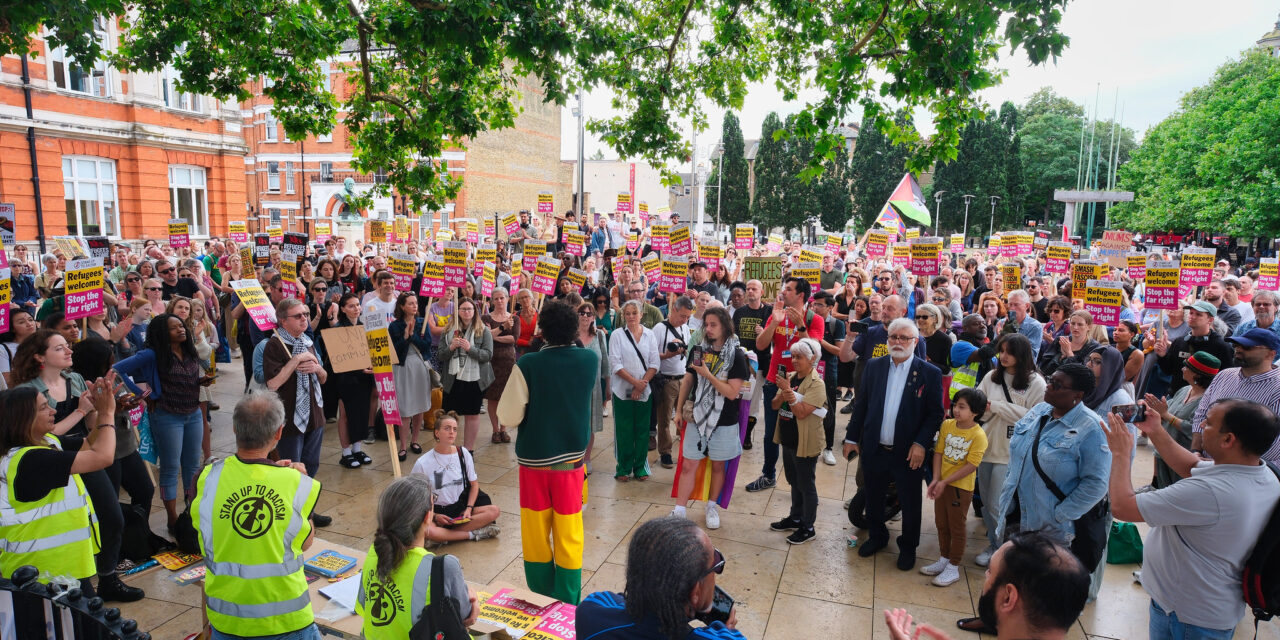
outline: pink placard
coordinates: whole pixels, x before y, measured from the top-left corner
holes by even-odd
[[[374,373],[375,386],[378,392],[379,404],[386,423],[398,425],[402,424],[398,406],[398,402],[395,387],[394,377],[392,373]]]
[[[561,261],[545,256],[538,258],[534,268],[531,289],[535,293],[541,293],[545,295],[554,295],[557,278]]]
[[[444,265],[442,259],[431,259],[424,261],[423,276],[420,287],[419,295],[426,297],[441,298],[445,297],[446,293],[446,287],[444,283]]]
[[[1158,287],[1148,286],[1145,290],[1145,297],[1144,308],[1152,310],[1176,310],[1179,306],[1178,301],[1179,299],[1177,287]]]

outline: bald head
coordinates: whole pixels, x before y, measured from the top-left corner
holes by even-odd
[[[906,302],[901,296],[894,294],[884,298],[881,304],[880,320],[887,326],[894,320],[905,317],[907,310],[907,306]]]

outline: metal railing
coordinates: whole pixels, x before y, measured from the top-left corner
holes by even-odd
[[[104,601],[98,597],[86,598],[79,588],[66,588],[57,584],[46,584],[37,581],[38,571],[35,567],[28,565],[16,569],[11,579],[0,578],[0,622],[6,619],[14,627],[7,629],[0,628],[0,634],[14,633],[17,638],[44,638],[46,629],[52,633],[48,637],[66,640],[150,640],[150,634],[139,630],[136,620],[123,618],[118,608],[104,606]]]

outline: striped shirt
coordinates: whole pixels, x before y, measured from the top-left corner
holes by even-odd
[[[1280,368],[1273,367],[1266,372],[1247,377],[1241,375],[1241,369],[1237,367],[1220,371],[1202,396],[1192,421],[1193,433],[1202,433],[1208,410],[1218,399],[1242,399],[1260,403],[1280,415]],[[1269,462],[1280,462],[1280,437],[1262,457]]]

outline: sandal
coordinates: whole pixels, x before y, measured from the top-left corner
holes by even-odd
[[[504,430],[499,432],[500,437],[502,443],[510,443],[511,439],[510,435]]]
[[[494,432],[491,437],[491,444],[498,444],[502,442],[501,432]]]
[[[997,635],[996,630],[987,628],[979,617],[970,617],[961,619],[956,622],[956,626],[962,630],[993,636]]]
[[[415,454],[422,454],[423,450],[421,446],[416,442],[412,442],[410,446],[410,450]]]
[[[361,451],[359,452],[353,452],[352,456],[358,460],[362,465],[368,466],[373,464],[373,461],[365,452]]]
[[[402,462],[406,460],[407,456],[406,450],[403,449],[398,451],[398,459]]]
[[[626,483],[630,481],[630,476],[626,475],[621,476],[615,476],[615,481],[623,483]]]
[[[361,466],[361,462],[353,455],[343,455],[340,460],[340,466],[351,469],[352,468],[357,468]]]

